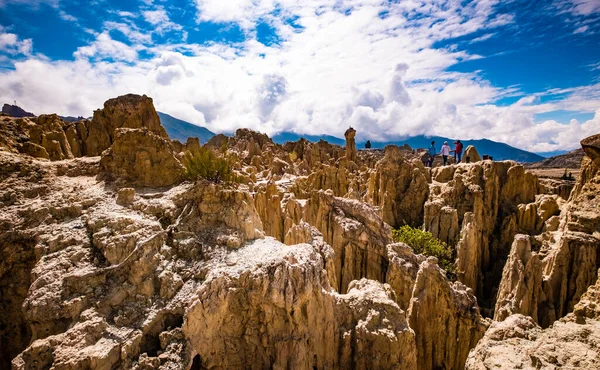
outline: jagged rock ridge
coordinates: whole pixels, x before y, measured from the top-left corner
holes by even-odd
[[[536,349],[555,338],[573,343],[569,330],[594,334],[578,341],[593,349],[597,326],[598,226],[597,195],[598,147],[595,137],[582,143],[587,154],[581,178],[567,201],[515,162],[476,161],[432,169],[424,168],[419,151],[391,146],[382,151],[356,151],[353,130],[347,131],[348,147],[304,140],[278,145],[265,135],[241,128],[234,137],[215,136],[206,145],[237,158],[234,168],[241,184],[231,185],[184,181],[183,152],[201,145],[196,139],[183,144],[168,140],[149,98],[130,95],[109,100],[92,120],[70,124],[53,115],[33,119],[2,117],[0,192],[0,276],[2,339],[0,368],[15,368],[110,369],[295,368],[307,369],[356,368],[439,369],[484,368],[496,363],[494,352],[513,337],[500,320],[504,319],[529,333],[513,356],[532,353],[536,366],[551,360]],[[458,282],[450,280],[435,258],[415,254],[411,247],[391,240],[391,228],[407,224],[424,227],[453,248]],[[563,357],[595,365],[594,357],[576,354]]]

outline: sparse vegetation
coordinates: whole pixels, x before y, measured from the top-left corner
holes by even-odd
[[[212,149],[208,147],[199,147],[201,148],[186,152],[183,163],[186,168],[188,178],[192,180],[203,179],[216,183],[236,183],[240,181],[233,170],[233,158],[225,153],[217,153]]]
[[[454,280],[455,278],[455,273],[453,253],[452,249],[443,242],[435,237],[429,232],[406,225],[392,231],[392,235],[394,242],[403,242],[409,246],[418,254],[422,254],[428,256],[435,256],[438,260],[439,266],[445,270],[449,279]]]

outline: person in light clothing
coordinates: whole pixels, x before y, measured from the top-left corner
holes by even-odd
[[[444,166],[447,165],[448,156],[450,155],[451,149],[446,140],[441,148],[441,152],[440,153],[442,156],[443,160],[443,164]]]

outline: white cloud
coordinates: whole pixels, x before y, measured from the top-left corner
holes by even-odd
[[[33,43],[31,39],[20,40],[16,34],[10,33],[4,33],[0,29],[0,51],[12,55],[21,55],[30,56],[32,51],[32,47]]]
[[[580,27],[579,27],[573,31],[573,35],[574,34],[584,33],[588,31],[589,27],[590,26],[585,25]]]
[[[487,33],[489,34],[485,34],[479,37],[475,38],[470,41],[470,43],[475,43],[485,41],[493,37],[495,35],[492,33]]]
[[[476,32],[487,37],[494,32],[491,27],[512,22],[512,16],[494,14],[495,0],[477,0],[461,8],[461,1],[413,0],[390,4],[376,0],[321,1],[313,0],[237,0],[233,1],[197,0],[199,19],[223,22],[236,22],[250,30],[260,17],[269,17],[283,41],[275,47],[268,47],[250,38],[241,48],[220,44],[205,46],[190,44],[150,45],[150,38],[131,22],[107,22],[91,43],[78,49],[75,62],[30,59],[15,63],[15,70],[0,73],[0,99],[17,99],[35,113],[52,112],[88,116],[108,98],[130,92],[150,95],[157,109],[194,123],[204,125],[216,132],[231,132],[240,127],[248,127],[272,134],[286,129],[308,134],[326,133],[341,136],[349,124],[358,129],[360,137],[380,140],[409,135],[427,134],[463,138],[489,138],[527,149],[541,151],[572,148],[587,132],[600,132],[600,112],[589,122],[574,122],[564,125],[551,121],[535,123],[534,114],[563,109],[592,112],[600,108],[600,85],[549,91],[526,96],[510,106],[497,106],[492,103],[503,97],[521,94],[516,87],[496,88],[475,73],[447,72],[448,67],[460,61],[478,58],[456,48],[438,49],[431,47],[435,42]],[[164,9],[156,7],[141,14],[157,30],[171,22]],[[110,38],[110,30],[119,30],[134,44],[128,45]],[[300,33],[284,22],[283,18],[294,15],[303,29]],[[156,56],[143,60],[137,59],[140,49]],[[554,97],[551,103],[539,103],[541,95]],[[277,17],[270,15],[276,4],[281,14]],[[7,35],[5,44],[18,42]],[[386,17],[379,16],[383,10],[388,12]]]
[[[583,16],[589,15],[600,12],[600,1],[596,0],[570,0],[571,6],[571,12],[577,15],[585,15]]]
[[[81,47],[80,46],[74,54],[77,59],[85,58],[102,59],[109,58],[115,61],[125,61],[132,62],[136,60],[138,56],[137,51],[133,48],[124,43],[111,38],[107,31],[97,35],[96,40],[87,46]]]
[[[111,21],[106,21],[103,25],[105,31],[117,30],[127,37],[131,42],[136,43],[148,44],[152,42],[151,34],[141,32],[139,28],[132,23],[123,23]]]
[[[64,20],[67,21],[77,22],[77,18],[67,13],[63,10],[60,10],[59,13],[59,17]]]
[[[154,10],[143,11],[142,14],[145,20],[149,23],[156,27],[155,29],[157,33],[162,33],[169,30],[180,30],[183,28],[182,26],[170,21],[170,19],[165,9],[161,7],[159,7]]]

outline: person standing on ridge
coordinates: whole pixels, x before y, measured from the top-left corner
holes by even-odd
[[[455,157],[456,163],[460,163],[462,158],[463,145],[461,141],[460,140],[456,140],[458,141],[454,142],[455,146]]]
[[[429,154],[428,161],[428,167],[432,167],[434,159],[437,154],[437,150],[435,146],[435,141],[433,141],[432,140],[431,145],[428,150],[428,156]]]
[[[447,141],[445,141],[441,149],[440,155],[441,153],[443,160],[443,165],[446,166],[447,164],[448,157],[450,153],[451,149]]]

